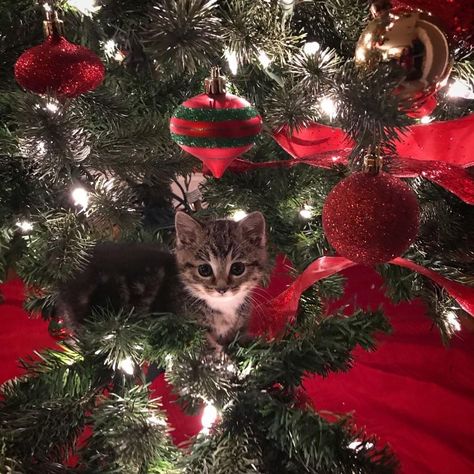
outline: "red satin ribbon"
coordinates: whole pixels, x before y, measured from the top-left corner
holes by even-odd
[[[415,125],[409,128],[396,145],[397,155],[389,160],[388,171],[398,177],[411,177],[420,176],[441,186],[457,196],[468,204],[474,204],[474,180],[465,168],[474,164],[474,114],[460,119],[423,125]],[[277,143],[295,159],[289,160],[254,163],[243,160],[236,160],[229,166],[229,170],[238,173],[261,168],[283,167],[289,168],[302,163],[315,167],[330,168],[336,164],[346,164],[354,143],[342,129],[314,123],[291,134],[285,127],[273,134]]]
[[[389,161],[388,171],[395,176],[404,178],[420,176],[442,187],[458,197],[465,202],[469,204],[474,204],[474,180],[469,171],[463,168],[443,162],[414,160],[409,158],[396,158]]]
[[[430,279],[447,291],[448,294],[456,300],[462,309],[474,317],[474,287],[467,286],[448,279],[434,271],[426,268],[411,261],[403,258],[397,258],[388,263],[395,264],[404,267],[421,274]]]
[[[266,334],[270,338],[277,337],[283,330],[287,324],[293,321],[298,309],[300,297],[304,291],[321,279],[325,278],[357,264],[343,257],[321,257],[309,265],[294,281],[289,287],[274,298],[258,306],[254,311],[256,316],[251,318],[252,324],[250,328],[250,333],[256,335]]]
[[[466,167],[474,165],[474,114],[455,120],[435,122],[429,124],[415,125],[409,127],[396,144],[396,151],[398,156],[408,156],[412,159],[424,161],[438,161],[461,167]],[[342,129],[314,123],[290,134],[286,127],[274,133],[274,137],[281,147],[296,159],[308,158],[317,153],[346,148],[352,149],[355,144]]]
[[[357,264],[343,257],[321,257],[308,266],[294,281],[289,287],[274,298],[256,308],[255,325],[250,329],[253,334],[266,334],[271,338],[277,337],[288,323],[292,323],[298,311],[299,301],[302,293],[315,283],[321,280]],[[442,287],[452,297],[457,301],[461,308],[474,317],[474,288],[452,281],[433,271],[404,258],[396,258],[388,263],[410,269],[423,275]]]
[[[396,157],[390,159],[387,163],[387,171],[397,177],[408,178],[419,176],[439,185],[452,193],[468,204],[474,204],[474,180],[471,174],[466,170],[457,166],[442,162],[415,160],[417,159]],[[228,169],[233,172],[240,173],[256,169],[280,167],[289,168],[301,164],[323,168],[330,168],[337,164],[347,165],[350,149],[340,149],[316,154],[296,160],[288,160],[254,163],[239,159],[233,161]]]

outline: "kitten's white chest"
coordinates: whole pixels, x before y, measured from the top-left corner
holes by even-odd
[[[213,318],[213,329],[217,337],[224,337],[232,330],[236,330],[240,329],[244,322],[239,312],[239,310],[245,301],[246,293],[242,292],[232,296],[206,296],[205,300],[209,307],[215,311]]]

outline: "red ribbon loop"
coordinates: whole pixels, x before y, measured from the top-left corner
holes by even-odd
[[[317,282],[357,264],[343,257],[329,257],[325,256],[317,259],[304,270],[287,288],[274,298],[262,304],[255,309],[255,327],[250,329],[253,334],[265,334],[270,338],[277,337],[284,329],[286,325],[293,322],[298,310],[299,301],[303,292]],[[470,287],[448,279],[434,271],[403,258],[396,258],[388,263],[400,266],[419,273],[430,279],[444,289],[452,297],[457,301],[461,308],[474,317],[474,287]]]
[[[474,180],[470,173],[464,168],[474,163],[474,114],[467,117],[446,122],[437,122],[426,125],[417,125],[410,127],[397,144],[397,156],[389,157],[388,171],[395,176],[405,178],[420,176],[444,188],[469,204],[474,204]],[[274,133],[274,137],[281,147],[296,159],[255,163],[243,160],[236,160],[228,167],[231,171],[239,173],[262,168],[282,167],[289,168],[302,163],[315,167],[330,168],[337,164],[347,165],[349,156],[354,143],[341,129],[315,123],[305,128],[290,133],[288,129],[284,128]]]

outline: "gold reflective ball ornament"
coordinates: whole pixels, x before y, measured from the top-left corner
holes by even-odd
[[[406,104],[405,110],[411,111],[423,106],[439,89],[445,85],[451,70],[451,60],[447,37],[436,23],[433,17],[427,13],[416,10],[387,10],[382,12],[368,24],[358,41],[355,53],[355,60],[357,65],[371,69],[375,69],[381,63],[393,64],[405,71],[404,79],[394,91]]]

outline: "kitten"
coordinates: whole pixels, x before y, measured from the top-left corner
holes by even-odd
[[[251,291],[262,282],[266,275],[267,261],[265,220],[260,212],[253,212],[239,222],[223,219],[203,223],[182,212],[177,212],[175,221],[176,233],[176,254],[165,252],[151,244],[113,243],[103,243],[96,246],[88,265],[80,274],[61,288],[58,306],[69,326],[77,330],[90,315],[93,307],[111,306],[116,310],[127,307],[143,313],[170,312],[180,316],[194,316],[208,331],[208,340],[211,348],[219,350],[233,340],[237,333],[245,333],[252,308],[251,301]]]
[[[209,338],[211,345],[225,345],[233,340],[237,332],[244,333],[247,327],[252,307],[251,302],[251,291],[265,279],[267,267],[266,232],[264,216],[259,212],[252,213],[237,223],[232,220],[218,220],[205,224],[200,223],[181,211],[176,217],[176,232],[177,236],[176,257],[180,279],[187,294],[192,296],[199,302],[202,322],[209,330]]]

